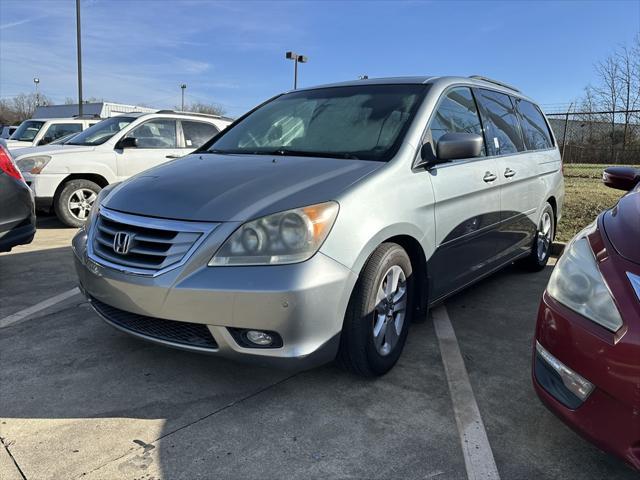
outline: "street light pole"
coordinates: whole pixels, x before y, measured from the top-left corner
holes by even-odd
[[[33,81],[35,85],[36,102],[36,106],[39,106],[39,95],[38,86],[40,82],[39,78],[34,76]]]
[[[187,85],[183,83],[183,84],[180,85],[182,96],[181,107],[181,111],[184,111],[184,96]]]
[[[78,84],[78,115],[83,116],[82,84],[82,76],[81,33],[80,0],[76,0],[77,39],[77,62]]]
[[[308,59],[306,56],[297,54],[289,50],[286,54],[286,58],[289,59],[294,60],[294,89],[297,89],[298,67],[298,63],[307,63]]]

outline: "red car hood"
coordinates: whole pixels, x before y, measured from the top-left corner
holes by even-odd
[[[620,255],[630,261],[640,264],[640,184],[636,188],[621,198],[617,205],[610,210],[604,213],[603,224],[606,234],[616,250]]]

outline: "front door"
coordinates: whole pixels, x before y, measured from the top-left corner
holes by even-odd
[[[428,263],[428,272],[430,279],[430,300],[434,301],[463,287],[490,270],[495,266],[496,238],[500,220],[500,180],[496,159],[486,157],[484,150],[481,157],[461,159],[446,163],[437,164],[429,170],[429,177],[432,184],[435,200],[435,215],[436,249]],[[435,155],[438,138],[448,132],[483,133],[474,97],[468,87],[457,87],[444,93],[427,129],[425,143],[430,143]]]
[[[183,155],[182,149],[178,148],[177,121],[173,119],[153,119],[139,125],[125,136],[137,139],[137,147],[121,149],[116,149],[118,177],[124,179],[160,164]]]

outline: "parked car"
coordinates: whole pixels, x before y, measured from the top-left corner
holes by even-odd
[[[595,221],[575,236],[567,245],[553,272],[541,302],[537,320],[533,361],[533,383],[539,397],[549,409],[570,426],[601,448],[622,458],[634,467],[640,468],[640,170],[626,167],[613,167],[605,170],[603,180],[610,187],[629,191],[614,207],[601,213]]]
[[[78,227],[84,223],[100,190],[108,184],[123,180],[148,168],[185,155],[191,152],[232,122],[228,118],[199,114],[187,114],[170,111],[162,111],[154,113],[132,113],[109,118],[78,134],[63,144],[16,153],[16,162],[35,194],[37,209],[49,210],[52,206],[60,221],[69,226]]]
[[[4,126],[1,131],[0,134],[0,139],[8,139],[15,131],[18,127],[19,126]]]
[[[538,106],[514,88],[480,78],[418,77],[368,80],[297,90],[275,97],[242,117],[191,155],[102,190],[88,223],[72,240],[80,286],[95,309],[109,324],[141,338],[184,349],[286,366],[309,367],[338,358],[349,370],[364,376],[381,375],[391,369],[401,354],[411,321],[427,314],[425,309],[516,260],[532,271],[545,267],[564,195],[560,156],[549,126]]]
[[[61,137],[73,133],[79,133],[100,121],[100,119],[68,118],[47,118],[45,119],[32,119],[23,121],[20,125],[6,142],[8,148],[13,151],[28,147],[47,145]]]
[[[32,193],[14,162],[11,154],[7,148],[4,140],[0,140],[0,252],[10,251],[15,246],[30,243],[33,239],[36,229],[34,203]]]

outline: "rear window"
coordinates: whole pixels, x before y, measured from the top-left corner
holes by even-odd
[[[489,90],[479,89],[477,99],[481,107],[481,112],[485,128],[489,153],[491,155],[503,155],[516,153],[525,150],[524,143],[515,109],[511,99],[508,95]]]
[[[525,145],[528,150],[535,150],[551,148],[553,145],[551,134],[544,118],[537,106],[525,100],[517,99],[516,102],[517,109],[520,116],[523,136]]]
[[[218,129],[213,125],[209,123],[193,121],[181,121],[186,148],[198,148],[213,137],[214,135],[218,133]]]

